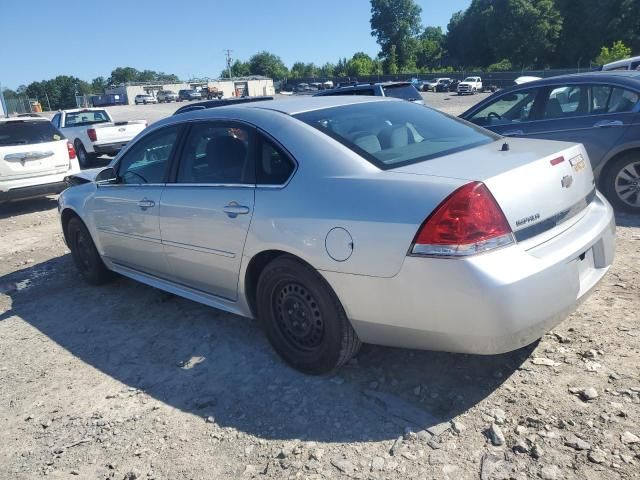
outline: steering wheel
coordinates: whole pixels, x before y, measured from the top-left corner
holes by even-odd
[[[487,118],[489,119],[492,118],[496,118],[497,120],[501,120],[502,118],[500,115],[495,112],[492,111],[487,114]]]
[[[126,181],[123,183],[135,183],[133,182],[127,182],[126,179],[127,175],[132,175],[137,177],[142,180],[142,183],[148,183],[148,181],[141,175],[133,171],[128,171],[123,174],[123,179]]]

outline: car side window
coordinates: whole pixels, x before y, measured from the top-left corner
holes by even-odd
[[[621,113],[630,112],[635,107],[639,100],[639,96],[637,93],[621,88],[613,88],[607,106],[607,113]]]
[[[51,121],[56,128],[60,128],[60,122],[61,114],[57,113],[59,114],[54,115],[54,116]]]
[[[529,120],[539,89],[529,89],[506,94],[497,99],[471,116],[469,120],[474,123],[483,126],[487,126],[502,125],[517,122],[524,122]]]
[[[170,161],[171,155],[176,145],[179,131],[179,126],[170,126],[147,135],[135,143],[124,155],[118,164],[118,175],[122,184],[151,184],[164,183]]]
[[[256,172],[256,183],[262,185],[281,185],[285,183],[291,175],[295,168],[295,164],[281,149],[268,139],[262,137],[258,151],[258,158]]]
[[[580,115],[587,113],[587,109],[584,100],[586,98],[584,86],[562,86],[552,89],[546,100],[542,116],[546,119],[562,118]]]
[[[212,184],[238,184],[253,183],[252,164],[249,160],[252,133],[247,128],[203,122],[194,125],[191,129],[181,155],[177,178],[177,183]]]

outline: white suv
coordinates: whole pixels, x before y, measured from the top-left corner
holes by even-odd
[[[17,200],[59,193],[66,188],[65,177],[72,174],[78,173],[80,169],[74,148],[57,128],[47,118],[27,117],[16,117],[14,118],[0,118],[0,203],[12,200]]]

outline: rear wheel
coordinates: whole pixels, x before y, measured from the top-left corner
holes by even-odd
[[[88,230],[82,221],[79,218],[75,217],[69,220],[67,227],[67,239],[75,265],[85,281],[93,285],[99,285],[108,281],[113,278],[113,273],[107,269],[98,253],[94,243]]]
[[[318,375],[330,373],[344,364],[357,353],[361,344],[334,292],[317,271],[289,256],[283,256],[274,260],[265,267],[258,280],[256,304],[258,316],[264,324],[269,341],[280,356],[293,367],[306,373]]]
[[[86,168],[93,157],[88,153],[83,145],[80,141],[76,141],[76,144],[74,145],[79,163],[81,168]]]
[[[640,213],[640,152],[631,152],[616,159],[611,165],[607,167],[602,179],[602,190],[606,197],[617,210],[621,210],[633,213]]]

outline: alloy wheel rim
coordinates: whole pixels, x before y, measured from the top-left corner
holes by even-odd
[[[307,352],[316,350],[321,344],[324,337],[325,329],[324,320],[317,301],[309,291],[302,285],[296,282],[286,281],[276,287],[273,302],[273,306],[278,328],[282,336],[289,345],[297,350]]]
[[[615,191],[619,199],[626,204],[636,208],[640,207],[640,160],[629,163],[616,174],[614,182]]]

